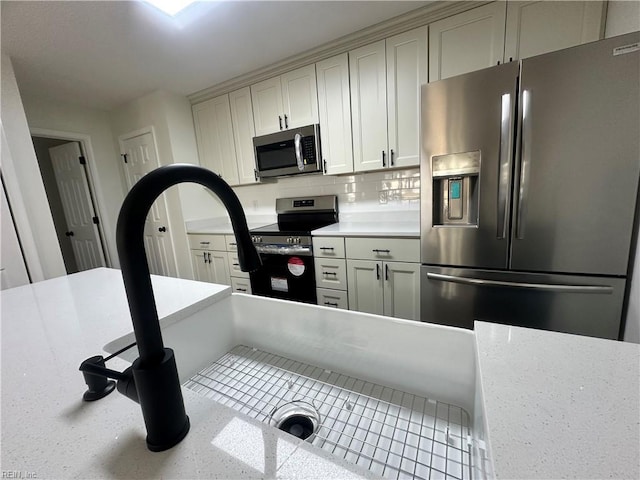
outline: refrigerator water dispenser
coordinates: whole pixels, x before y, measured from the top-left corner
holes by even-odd
[[[433,220],[434,226],[478,226],[478,191],[480,168],[480,151],[432,156],[433,208]]]

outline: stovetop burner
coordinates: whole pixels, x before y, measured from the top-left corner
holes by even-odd
[[[274,236],[278,235],[309,236],[311,231],[338,222],[337,196],[333,195],[326,196],[283,198],[276,200],[277,223],[249,230],[252,235]]]

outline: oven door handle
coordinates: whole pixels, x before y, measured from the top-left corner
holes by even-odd
[[[268,245],[255,245],[256,250],[260,253],[266,254],[287,255],[295,255],[310,256],[312,255],[312,251],[311,247],[301,246],[290,247],[286,246]]]

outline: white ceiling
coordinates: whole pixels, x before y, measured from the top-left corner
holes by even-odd
[[[427,1],[214,1],[195,3],[174,20],[145,3],[132,1],[2,1],[1,6],[1,51],[11,57],[22,94],[50,97],[60,100],[108,110],[159,88],[186,95],[265,66],[427,4]]]

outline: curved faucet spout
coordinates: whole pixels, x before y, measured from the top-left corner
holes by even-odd
[[[206,169],[188,164],[172,164],[157,169],[144,176],[135,184],[126,197],[119,213],[116,234],[117,248],[136,340],[140,356],[133,366],[133,374],[148,433],[147,444],[151,450],[164,450],[173,446],[183,439],[189,429],[172,350],[164,347],[144,244],[144,227],[146,218],[153,203],[167,188],[180,183],[189,182],[200,184],[208,188],[220,198],[228,212],[237,241],[239,263],[243,271],[253,271],[261,265],[260,258],[253,245],[241,204],[230,186],[216,174]]]

